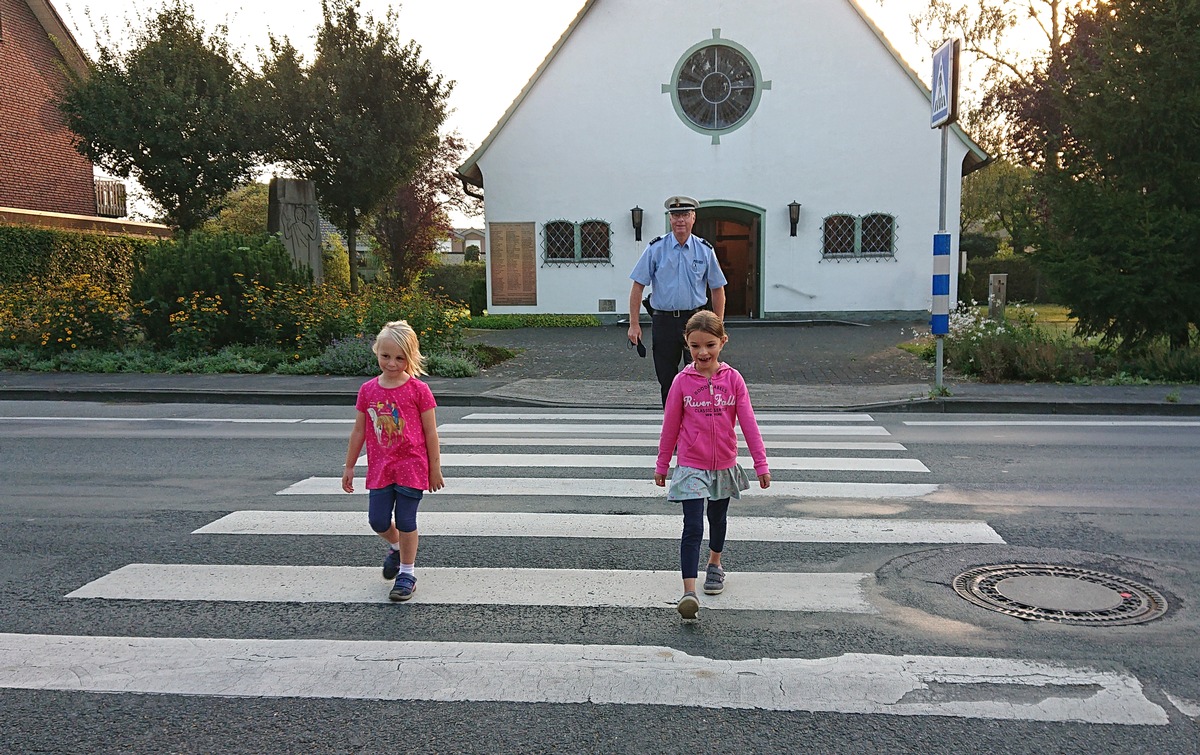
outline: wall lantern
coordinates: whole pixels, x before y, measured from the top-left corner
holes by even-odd
[[[794,201],[786,205],[788,206],[790,225],[790,236],[795,237],[797,234],[797,228],[800,217],[801,204]]]
[[[643,210],[640,206],[636,206],[630,210],[632,223],[633,228],[635,232],[635,241],[642,241]]]

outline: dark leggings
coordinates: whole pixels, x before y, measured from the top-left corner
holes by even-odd
[[[412,532],[417,529],[416,522],[417,509],[422,496],[422,491],[407,487],[393,484],[385,488],[369,490],[369,508],[368,513],[369,523],[373,531],[380,533],[386,532],[391,528],[393,520],[393,511],[397,529],[402,532]]]
[[[701,542],[704,532],[704,499],[690,499],[682,502],[684,520],[680,551],[681,572],[684,579],[697,579]],[[729,498],[708,501],[707,514],[709,525],[709,547],[711,551],[719,553],[723,551],[727,528],[727,517]]]

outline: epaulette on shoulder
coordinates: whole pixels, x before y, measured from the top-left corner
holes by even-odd
[[[648,242],[651,245],[656,243],[662,240],[665,236],[665,234],[657,237]]]
[[[708,241],[705,239],[700,237],[696,237],[701,243],[708,247],[708,248],[713,249],[713,245]]]

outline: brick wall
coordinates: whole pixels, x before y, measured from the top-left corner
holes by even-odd
[[[92,215],[96,212],[92,164],[74,149],[74,137],[64,123],[55,103],[64,81],[63,60],[47,33],[24,0],[0,0],[0,206],[52,212]]]

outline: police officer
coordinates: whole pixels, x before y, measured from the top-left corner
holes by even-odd
[[[640,341],[642,333],[639,317],[645,286],[651,286],[648,308],[651,314],[653,359],[664,405],[668,392],[686,351],[683,331],[688,318],[707,303],[707,289],[711,289],[712,307],[717,317],[724,317],[726,279],[721,270],[712,244],[691,234],[696,218],[697,200],[686,196],[672,196],[664,204],[670,215],[671,233],[654,239],[648,244],[630,275],[633,282],[629,299],[630,322],[627,337],[634,345]]]

